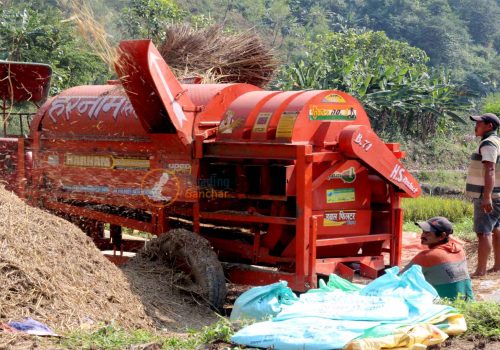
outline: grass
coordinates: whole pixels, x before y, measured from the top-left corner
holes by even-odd
[[[459,238],[466,241],[472,241],[476,238],[476,234],[473,231],[473,222],[472,217],[468,218],[463,218],[462,220],[453,222],[454,235]],[[414,222],[406,221],[403,226],[403,230],[409,232],[419,232],[422,230],[416,226]]]
[[[448,218],[453,224],[454,230],[454,234],[458,237],[465,240],[472,240],[476,237],[473,231],[473,206],[471,202],[461,199],[447,198],[431,196],[423,196],[415,199],[404,199],[402,205],[404,209],[404,218],[405,222],[403,228],[404,231],[420,232],[420,229],[413,223],[417,221],[423,221],[436,216],[443,216]]]
[[[222,317],[220,321],[209,326],[204,327],[201,331],[195,331],[191,330],[187,336],[167,336],[160,333],[142,330],[127,331],[112,324],[103,326],[94,330],[78,330],[68,334],[60,340],[58,345],[64,348],[73,349],[92,350],[96,349],[105,350],[116,350],[128,348],[132,345],[156,343],[164,350],[180,350],[199,349],[203,345],[218,342],[228,343],[235,330],[229,320]],[[238,347],[227,348],[227,349],[236,350],[241,349]]]
[[[162,343],[160,336],[145,330],[136,330],[128,332],[118,327],[111,325],[107,325],[93,331],[79,330],[69,334],[61,340],[60,345],[66,348],[75,349],[101,349],[105,350],[118,349],[123,349],[132,344],[157,343]]]
[[[443,187],[461,191],[465,190],[466,178],[466,172],[462,170],[440,170],[436,171],[430,170],[415,170],[417,171],[412,171],[412,175],[414,175],[420,183],[429,185],[434,188],[435,187]]]
[[[425,220],[435,216],[444,216],[454,223],[458,223],[468,218],[472,218],[473,214],[473,207],[471,202],[461,199],[446,198],[431,196],[423,196],[413,199],[404,199],[402,205],[405,211],[405,221],[409,221],[412,222]]]
[[[455,308],[464,315],[468,329],[464,336],[473,337],[479,337],[496,338],[500,337],[500,303],[483,301],[479,302],[467,302],[460,299],[447,303]]]
[[[477,146],[477,142],[474,136],[474,126],[472,122],[462,126],[457,125],[456,130],[443,134],[439,134],[426,140],[410,139],[412,140],[400,140],[402,150],[407,151],[407,156],[402,160],[411,173],[427,171],[433,174],[430,180],[434,179],[436,175],[445,174],[449,170],[462,170],[466,169],[469,163],[471,154]],[[443,176],[445,179],[448,175]]]

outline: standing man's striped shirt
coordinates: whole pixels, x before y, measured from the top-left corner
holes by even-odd
[[[500,139],[496,134],[496,132],[491,132],[484,136],[479,145],[477,150],[472,154],[467,176],[466,185],[466,196],[469,198],[480,198],[484,188],[484,169],[483,162],[490,162],[497,164],[499,160]],[[495,186],[492,192],[492,198],[500,198],[500,166],[495,166]]]

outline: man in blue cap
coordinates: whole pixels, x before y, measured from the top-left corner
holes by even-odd
[[[478,238],[478,264],[472,277],[483,276],[488,272],[500,271],[500,166],[496,166],[500,159],[500,139],[497,135],[497,130],[500,124],[499,118],[494,113],[486,113],[479,116],[472,116],[469,118],[475,122],[475,135],[481,138],[477,150],[472,154],[466,181],[466,196],[472,199],[474,204],[474,229]],[[494,265],[491,270],[487,270],[487,265],[488,259],[493,249],[495,260]]]

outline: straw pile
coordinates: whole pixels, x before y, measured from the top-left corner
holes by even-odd
[[[278,62],[271,50],[264,45],[259,36],[252,31],[233,34],[224,33],[222,27],[218,25],[211,26],[201,30],[195,30],[187,24],[168,27],[164,42],[159,45],[159,51],[176,76],[181,77],[196,75],[204,77],[209,76],[214,77],[220,83],[247,83],[262,87],[266,85],[272,78],[274,73],[278,66]]]
[[[152,322],[146,314],[138,297],[132,293],[128,282],[120,270],[104,258],[91,241],[75,226],[62,219],[27,205],[14,195],[0,187],[0,322],[31,317],[57,330],[65,330],[94,322],[108,322],[113,320],[124,328],[148,328]]]

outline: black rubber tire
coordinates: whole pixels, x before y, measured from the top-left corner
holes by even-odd
[[[151,252],[157,252],[160,258],[166,261],[171,266],[181,270],[191,279],[193,285],[187,289],[200,296],[216,311],[222,311],[227,293],[225,277],[222,266],[208,240],[199,235],[185,229],[173,229],[150,242],[149,247],[145,249]]]

